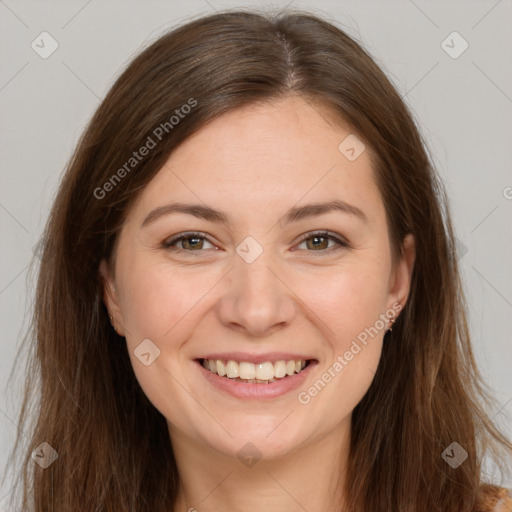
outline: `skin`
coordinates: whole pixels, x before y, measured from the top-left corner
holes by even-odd
[[[113,268],[102,262],[100,270],[104,283],[104,299],[118,333],[125,336],[135,374],[148,398],[166,418],[181,480],[181,492],[173,510],[219,511],[332,511],[337,477],[342,488],[349,444],[351,413],[369,387],[379,362],[384,335],[389,321],[307,405],[297,401],[298,392],[306,390],[349,348],[353,340],[395,304],[406,305],[415,255],[413,236],[406,236],[402,258],[393,262],[383,201],[376,183],[368,148],[354,161],[349,161],[337,148],[351,130],[333,121],[327,109],[291,95],[278,101],[256,104],[224,114],[193,135],[175,151],[129,211],[120,235]],[[239,351],[255,353],[278,351],[308,354],[318,361],[301,388],[271,400],[239,399],[221,393],[202,376],[194,359],[212,351]],[[227,226],[180,213],[163,216],[141,229],[145,217],[155,208],[176,201],[207,205],[230,214],[232,222]],[[335,211],[287,225],[279,221],[291,207],[336,199],[342,200],[363,210],[367,223],[354,215]],[[149,366],[142,365],[133,352],[143,339],[149,339],[160,349],[160,356]],[[249,235],[264,249],[261,255],[250,264],[238,255],[235,248]],[[321,238],[316,249],[312,239],[301,241],[301,236],[317,230],[327,230],[349,240],[349,248]],[[241,463],[236,453],[248,442],[256,446],[263,459],[250,468]],[[165,241],[186,231],[202,231],[208,240],[178,242],[173,249],[162,246]]]

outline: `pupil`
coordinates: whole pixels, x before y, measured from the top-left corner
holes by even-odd
[[[190,237],[185,239],[185,244],[187,244],[190,246],[195,247],[199,246],[196,244],[200,243],[200,239],[197,237]],[[192,243],[191,245],[190,241],[195,241],[195,243]]]
[[[316,237],[312,237],[311,241],[313,241],[313,248],[317,248],[321,245],[323,246],[324,244],[317,245],[316,242],[318,242],[318,240],[323,240],[325,244],[326,237],[322,237],[314,236]]]

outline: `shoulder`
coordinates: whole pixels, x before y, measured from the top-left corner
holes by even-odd
[[[481,484],[479,490],[479,495],[476,506],[473,510],[473,512],[512,512],[512,491],[509,489],[489,484]]]

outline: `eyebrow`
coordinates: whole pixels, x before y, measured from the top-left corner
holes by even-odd
[[[336,211],[355,216],[365,223],[369,221],[366,215],[360,208],[340,200],[333,200],[326,202],[318,202],[292,208],[286,212],[280,222],[287,224],[297,222],[304,219],[321,215]],[[180,203],[171,203],[156,208],[149,213],[145,218],[141,226],[141,229],[161,217],[175,213],[187,214],[207,221],[225,225],[230,225],[230,216],[223,212],[204,205]]]

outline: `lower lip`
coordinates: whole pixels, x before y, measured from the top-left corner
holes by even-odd
[[[310,372],[316,361],[311,361],[300,373],[285,377],[272,383],[263,384],[249,383],[245,383],[233,380],[226,377],[221,377],[205,369],[200,362],[196,361],[198,367],[205,378],[210,383],[218,389],[236,398],[257,399],[273,398],[281,396],[298,388],[302,385]]]

